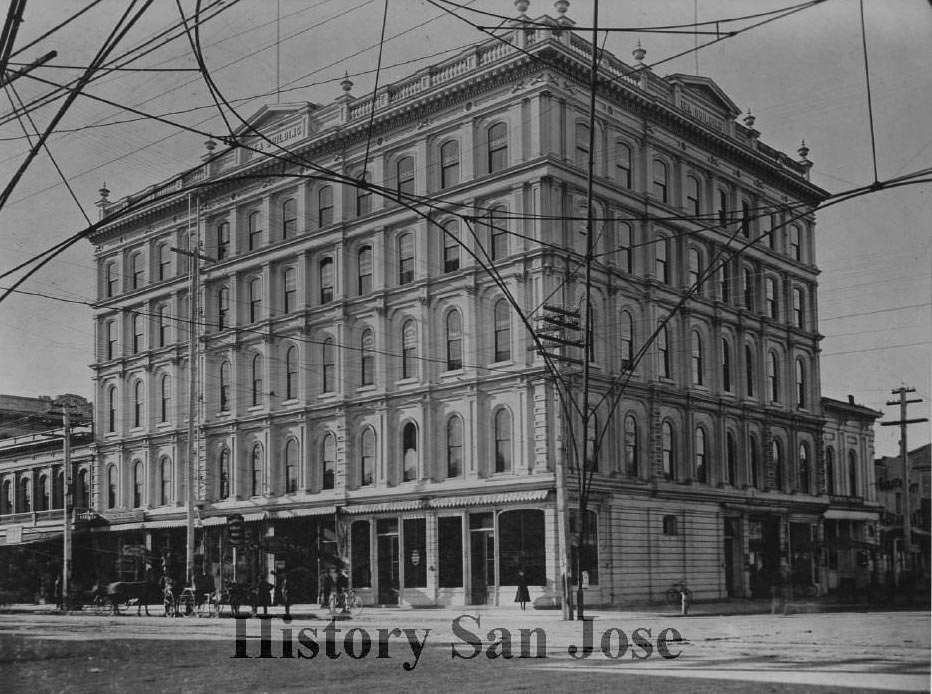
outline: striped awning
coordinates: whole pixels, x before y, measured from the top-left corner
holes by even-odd
[[[426,508],[426,504],[424,500],[418,499],[417,500],[384,502],[354,505],[342,507],[341,511],[348,514],[379,513],[380,512],[397,512],[414,510]]]
[[[496,505],[516,503],[538,502],[545,500],[549,493],[549,489],[532,490],[492,494],[472,495],[456,497],[439,497],[431,499],[428,505],[432,508],[443,508]]]
[[[318,507],[302,507],[290,509],[285,509],[270,511],[270,517],[274,519],[287,519],[294,518],[333,515],[337,507],[333,505]]]

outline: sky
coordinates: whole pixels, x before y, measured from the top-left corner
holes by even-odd
[[[818,212],[816,232],[823,395],[855,401],[883,413],[882,420],[895,419],[899,411],[886,405],[894,388],[911,385],[925,402],[910,407],[910,417],[928,416],[932,390],[932,182],[873,193]],[[679,72],[709,76],[744,110],[752,110],[762,141],[793,156],[803,139],[810,148],[811,180],[834,194],[875,181],[858,0],[827,1],[654,67],[662,75]],[[385,0],[280,0],[278,23],[274,0],[226,0],[227,9],[200,30],[206,62],[217,85],[245,117],[275,99],[276,63],[284,101],[328,103],[341,94],[339,82],[348,71],[360,96],[372,89]],[[44,152],[34,160],[0,214],[0,274],[86,226],[84,214],[96,221],[98,190],[105,181],[115,200],[197,164],[204,138],[161,123],[139,119],[131,113],[79,97],[48,141],[49,150],[71,185],[83,214]],[[927,0],[889,0],[864,3],[878,180],[884,180],[932,167],[932,51],[932,4]],[[27,395],[74,393],[92,397],[93,324],[90,306],[17,293],[0,303],[0,393]],[[197,72],[188,43],[181,38],[133,63],[133,67],[186,70],[111,73],[87,88],[89,93],[158,114],[197,109],[169,117],[218,134],[224,127]],[[486,38],[481,32],[424,0],[388,0],[381,85],[452,54],[443,52]],[[796,5],[795,0],[602,0],[599,26],[632,29],[739,17]],[[125,0],[103,0],[80,18],[12,59],[26,63],[49,50],[57,50],[56,66],[82,66],[90,62],[126,5]],[[95,300],[96,280],[92,245],[83,241],[45,266],[21,289],[78,301]],[[654,64],[714,37],[618,31],[607,34],[605,48],[629,63],[638,40],[647,51],[645,63]],[[23,46],[90,2],[29,0],[16,45]],[[116,49],[115,55],[166,28],[178,15],[175,1],[157,0]],[[16,119],[0,125],[0,180],[5,185],[29,149]],[[875,448],[878,456],[898,453],[899,428],[877,426]],[[517,14],[510,0],[462,0],[470,8],[511,16]],[[573,0],[566,15],[582,26],[593,24],[593,0]],[[48,86],[24,77],[13,85],[26,102],[48,90]],[[78,69],[45,67],[34,74],[53,81],[76,77]],[[909,449],[930,442],[928,423],[909,427]],[[528,15],[556,14],[552,3],[532,0]],[[55,103],[30,114],[41,129],[50,121]],[[487,26],[498,21],[458,8],[456,14]],[[11,108],[3,94],[0,109],[5,117]],[[194,0],[181,0],[188,14],[194,11]],[[734,29],[762,19],[722,25]],[[1,288],[19,275],[0,279]]]

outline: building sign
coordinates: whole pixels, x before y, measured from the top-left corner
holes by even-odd
[[[305,137],[305,122],[302,118],[299,122],[285,128],[275,131],[268,132],[263,134],[267,140],[263,138],[253,138],[249,144],[252,149],[264,152],[269,152],[278,151],[278,147],[285,147],[292,143],[300,140]]]

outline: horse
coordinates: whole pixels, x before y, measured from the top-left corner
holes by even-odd
[[[146,616],[150,614],[148,608],[150,602],[157,602],[159,593],[157,584],[144,581],[131,582],[125,581],[119,581],[108,584],[106,588],[107,599],[114,614],[119,614],[119,603],[125,603],[129,605],[132,601],[136,601],[137,611],[137,616],[141,616],[141,610],[145,606]]]

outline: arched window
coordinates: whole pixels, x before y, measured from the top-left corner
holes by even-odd
[[[744,306],[750,310],[755,310],[754,291],[754,276],[753,271],[747,267],[743,271],[743,286]]]
[[[250,492],[251,496],[260,496],[266,494],[266,485],[265,464],[263,452],[262,448],[260,444],[255,444],[252,450],[251,459],[251,483]]]
[[[627,188],[631,188],[632,184],[632,155],[631,148],[625,143],[621,141],[616,141],[615,146],[615,167],[616,178],[623,187]]]
[[[261,245],[262,229],[262,216],[260,212],[256,211],[248,215],[248,251],[256,250]]]
[[[404,285],[413,282],[414,278],[415,251],[413,234],[406,233],[399,236],[397,241],[398,249],[398,278],[399,285]]]
[[[446,431],[447,451],[447,478],[453,478],[458,477],[464,472],[463,461],[463,423],[461,418],[457,415],[453,415],[448,419]]]
[[[374,484],[376,443],[374,430],[370,427],[366,427],[363,432],[360,444],[360,474],[359,481],[361,486],[368,486]]]
[[[134,395],[133,426],[136,427],[141,427],[143,422],[144,394],[144,386],[141,380],[135,381],[133,391]]]
[[[263,367],[261,355],[257,354],[253,356],[251,367],[251,402],[252,406],[256,406],[261,405],[264,397],[263,386]]]
[[[487,132],[488,146],[488,173],[494,173],[504,170],[508,165],[508,138],[507,127],[505,123],[500,122],[490,126]]]
[[[499,299],[495,304],[493,313],[494,327],[494,361],[499,362],[506,361],[511,359],[511,320],[508,302],[503,299]]]
[[[807,390],[806,375],[806,370],[804,362],[802,358],[796,358],[796,392],[797,408],[802,409],[806,408],[807,399],[806,394]]]
[[[686,186],[686,196],[687,200],[686,209],[693,215],[700,216],[701,210],[701,185],[699,179],[691,175],[687,177]]]
[[[835,479],[835,471],[834,450],[831,448],[827,448],[825,452],[825,466],[826,488],[826,494],[833,495],[837,493]]]
[[[160,380],[160,421],[165,422],[169,421],[171,410],[171,378],[168,374],[163,374]]]
[[[455,140],[448,140],[440,146],[440,188],[446,188],[457,185],[460,181],[460,168],[459,143]]]
[[[748,478],[752,487],[757,488],[761,488],[760,464],[760,456],[757,439],[754,434],[750,434],[748,438]]]
[[[446,320],[446,366],[448,371],[457,370],[462,368],[462,319],[460,313],[456,310],[452,310],[447,313]]]
[[[637,422],[634,416],[629,414],[625,418],[624,424],[625,466],[625,471],[629,476],[636,477],[639,471],[638,439]]]
[[[164,456],[160,459],[159,474],[159,505],[169,505],[172,501],[172,463],[170,457]]]
[[[719,270],[719,297],[722,302],[727,303],[731,302],[731,276],[729,264],[727,261],[721,263]]]
[[[654,245],[655,257],[655,272],[657,280],[664,283],[669,283],[670,278],[669,265],[669,238],[662,236],[658,236]]]
[[[156,310],[156,314],[158,334],[158,346],[163,347],[167,345],[169,340],[170,320],[170,312],[167,304],[160,304]]]
[[[780,402],[779,360],[776,352],[770,351],[767,362],[767,373],[769,388],[769,392],[771,401],[776,402]]]
[[[45,511],[50,508],[51,498],[51,485],[49,476],[46,474],[40,474],[38,481],[38,487],[39,493],[36,502],[36,511]]]
[[[286,352],[285,363],[285,400],[297,399],[298,395],[298,352],[296,346],[289,346]]]
[[[398,160],[396,166],[396,193],[399,201],[401,201],[414,194],[415,190],[415,165],[414,158],[410,156],[405,156]]]
[[[158,279],[161,281],[169,278],[171,267],[171,252],[167,243],[158,244],[157,251],[158,273]]]
[[[115,386],[109,386],[107,393],[108,410],[107,429],[108,432],[114,432],[116,428],[117,396],[117,390]]]
[[[809,456],[809,449],[807,443],[801,443],[799,448],[798,469],[798,487],[801,493],[809,494],[811,485],[811,474]]]
[[[635,334],[634,321],[632,315],[627,311],[623,311],[621,317],[621,368],[626,371],[634,368],[634,346]]]
[[[105,270],[105,295],[109,298],[115,296],[119,290],[119,275],[117,269],[116,263],[111,262],[106,265]]]
[[[142,287],[144,283],[144,257],[142,253],[136,253],[131,256],[131,283],[132,289],[138,289]]]
[[[78,472],[75,495],[76,503],[77,508],[87,509],[90,505],[90,498],[89,475],[87,469],[83,469]],[[112,508],[115,503],[108,508]],[[115,486],[113,488],[115,493]]]
[[[216,228],[216,245],[217,261],[222,260],[230,255],[230,230],[229,223],[225,222],[220,222]]]
[[[751,215],[750,204],[747,200],[742,200],[741,207],[742,205],[741,232],[745,238],[750,238]]]
[[[658,365],[659,375],[664,378],[671,378],[671,358],[668,339],[668,331],[666,325],[662,325],[659,330],[656,337],[656,341],[658,353]]]
[[[718,216],[720,225],[724,225],[728,223],[728,211],[729,207],[728,200],[728,194],[725,190],[719,189],[718,194]]]
[[[370,329],[366,329],[361,336],[360,345],[360,385],[364,386],[373,384],[375,372],[375,359],[374,355],[375,343],[374,332]]]
[[[633,240],[631,227],[625,223],[619,223],[617,226],[619,267],[624,271],[629,273],[633,272],[633,255],[632,248]]]
[[[139,508],[144,504],[145,496],[145,473],[144,464],[140,461],[136,461],[133,466],[133,508]]]
[[[754,396],[755,389],[754,385],[755,377],[754,358],[753,351],[750,345],[745,345],[746,389],[746,394],[749,398]]]
[[[289,267],[284,270],[283,275],[283,293],[282,310],[284,314],[290,313],[296,309],[297,301],[297,273],[295,268]]]
[[[691,248],[689,252],[689,270],[688,277],[689,289],[695,289],[695,294],[702,295],[702,274],[703,270],[702,263],[702,256],[699,250],[695,248]]]
[[[772,457],[774,476],[774,486],[777,491],[785,491],[785,483],[786,479],[784,467],[784,462],[782,454],[782,448],[779,440],[774,439],[772,443]]]
[[[19,483],[19,496],[20,502],[18,510],[21,513],[27,513],[32,511],[32,492],[31,487],[32,483],[32,479],[28,477],[23,477]]]
[[[721,342],[722,352],[721,371],[722,369],[722,388],[724,392],[732,392],[732,357],[730,344],[727,339],[723,338]]]
[[[737,486],[738,482],[737,471],[738,467],[737,458],[737,446],[734,434],[729,431],[726,436],[726,464],[725,469],[726,477],[725,481],[733,486]]]
[[[691,335],[691,359],[692,381],[696,385],[703,385],[704,381],[704,350],[702,338],[699,332],[694,330]]]
[[[357,276],[358,280],[357,285],[358,295],[364,295],[370,293],[373,285],[372,250],[370,246],[366,245],[359,248],[357,255]]]
[[[223,412],[229,411],[230,407],[231,370],[230,363],[225,361],[221,363],[219,373],[219,409]]]
[[[292,438],[287,441],[284,454],[285,464],[285,480],[284,478],[285,493],[289,494],[297,492],[298,484],[298,442]]]
[[[415,321],[409,320],[404,323],[402,330],[402,378],[412,378],[416,376],[417,372],[417,331]]]
[[[140,314],[134,313],[132,319],[133,340],[132,345],[132,350],[133,354],[138,354],[144,347],[144,322],[143,318]]]
[[[231,473],[230,452],[228,448],[223,448],[220,453],[219,472],[219,482],[218,499],[223,500],[229,498],[231,494]]]
[[[250,280],[248,285],[249,313],[249,322],[254,323],[258,321],[262,318],[262,288],[261,279],[257,277]]]
[[[110,360],[116,358],[117,352],[117,339],[116,322],[112,320],[106,322],[105,330],[106,332],[106,359]]]
[[[334,294],[334,276],[333,259],[330,257],[325,257],[319,262],[320,304],[326,304],[333,300]]]
[[[667,421],[662,422],[661,435],[662,465],[664,475],[668,480],[676,479],[675,449],[675,445],[672,425]]]
[[[0,515],[5,515],[12,514],[14,509],[13,487],[11,481],[8,479],[3,481],[2,486],[2,493],[0,493]]]
[[[325,436],[322,443],[322,489],[327,490],[335,488],[336,452],[336,439],[334,435],[328,432]]]
[[[218,290],[217,297],[217,306],[218,330],[223,330],[229,327],[229,291],[227,287],[222,287]]]
[[[697,427],[695,431],[695,437],[694,442],[695,468],[694,472],[696,481],[700,483],[706,483],[708,475],[706,452],[706,436],[703,427]]]
[[[765,280],[765,310],[768,317],[776,321],[779,317],[779,306],[777,294],[777,283],[775,278],[768,276]]]
[[[848,454],[848,492],[850,496],[858,496],[858,487],[857,483],[858,479],[857,470],[857,456],[854,450],[850,450]]]
[[[117,477],[117,469],[116,465],[111,465],[107,470],[107,508],[116,508],[117,500],[117,490],[119,489]],[[78,474],[78,490],[84,493],[77,495],[84,498],[85,504],[78,504],[78,506],[87,507],[87,470],[82,470]]]
[[[321,370],[322,385],[321,389],[323,393],[333,392],[335,389],[335,344],[333,338],[326,338],[321,348],[321,356],[322,372]]]
[[[668,173],[666,163],[655,159],[652,166],[652,192],[654,197],[659,201],[663,203],[668,203]]]
[[[409,422],[404,425],[402,436],[402,459],[403,463],[402,477],[402,481],[406,482],[416,480],[418,475],[418,442],[417,429],[414,423]]]
[[[285,240],[295,236],[297,231],[297,206],[295,198],[288,198],[282,204],[282,239]]]
[[[587,124],[578,121],[575,126],[575,165],[586,170],[589,164],[590,149],[589,145],[590,135],[590,130]]]
[[[362,216],[367,215],[371,212],[372,204],[372,192],[369,186],[370,180],[370,173],[367,171],[361,174],[359,182],[355,189],[356,199],[356,216]]]
[[[488,218],[489,236],[489,247],[491,259],[497,261],[507,257],[509,253],[508,230],[508,220],[506,216],[507,211],[504,207],[496,206],[490,210]]]
[[[791,258],[798,261],[802,260],[801,251],[801,232],[799,227],[795,225],[792,225],[789,230],[788,252]]]
[[[804,304],[803,299],[803,294],[801,289],[797,287],[792,289],[793,313],[793,322],[796,327],[803,329],[806,327],[805,320]]]
[[[322,228],[329,226],[333,223],[333,188],[329,185],[324,185],[318,191],[318,227]]]
[[[505,408],[500,408],[495,415],[494,422],[495,460],[495,473],[501,473],[512,472],[512,422],[510,412]]]
[[[460,253],[459,226],[456,220],[451,220],[443,224],[443,254],[444,252],[443,262],[444,272],[452,272],[460,269]]]

